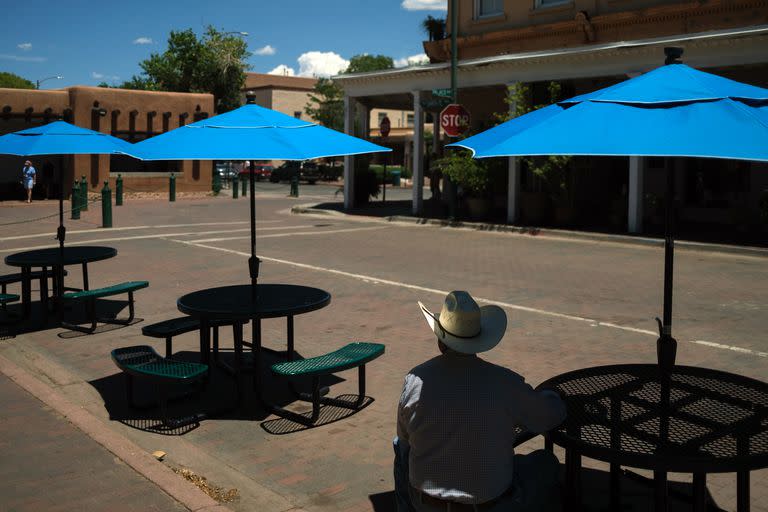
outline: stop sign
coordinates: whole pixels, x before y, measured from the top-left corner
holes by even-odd
[[[461,104],[448,104],[440,114],[440,125],[447,135],[453,137],[461,136],[469,128],[470,122],[470,114]]]
[[[381,119],[379,127],[379,130],[382,137],[387,137],[390,132],[391,124],[389,118],[385,116]]]

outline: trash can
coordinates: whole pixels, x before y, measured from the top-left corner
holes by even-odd
[[[389,172],[391,176],[391,182],[393,186],[395,186],[399,187],[400,185],[401,171],[399,170],[393,170]]]

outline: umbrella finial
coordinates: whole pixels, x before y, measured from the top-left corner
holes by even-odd
[[[680,47],[665,47],[664,52],[666,56],[665,65],[674,64],[680,64],[683,62],[679,60],[682,56],[684,49]]]

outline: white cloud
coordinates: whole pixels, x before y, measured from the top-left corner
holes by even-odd
[[[291,76],[295,76],[296,74],[294,69],[283,64],[281,64],[272,70],[268,72],[268,74],[275,75]]]
[[[420,10],[447,11],[447,0],[402,0],[401,7],[408,11]]]
[[[414,66],[428,63],[429,59],[425,53],[414,55],[395,60],[394,64],[396,68]]]
[[[101,73],[93,71],[92,73],[91,71],[91,77],[96,80],[106,80],[115,81],[120,80],[120,77],[116,75],[108,75]]]
[[[27,51],[31,49],[32,47],[32,43],[26,42],[27,43],[22,43],[17,45],[18,48],[22,50]]]
[[[20,56],[8,54],[0,54],[0,60],[11,60],[21,62],[43,62],[47,61],[47,57],[32,57]]]
[[[268,56],[275,55],[276,51],[277,50],[270,45],[267,45],[263,47],[258,49],[253,52],[255,55],[264,56]]]
[[[134,40],[133,39],[133,44],[140,45],[146,45],[153,44],[153,42],[152,38],[148,37],[139,37]]]
[[[299,76],[308,77],[327,77],[335,75],[344,70],[349,66],[349,62],[334,52],[325,52],[311,51],[303,54],[297,59],[299,66]]]

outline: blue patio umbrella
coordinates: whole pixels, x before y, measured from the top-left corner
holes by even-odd
[[[768,161],[768,90],[699,71],[680,63],[676,59],[683,53],[680,49],[668,48],[666,65],[640,76],[598,91],[568,99],[511,120],[477,135],[450,145],[471,150],[475,158],[511,156],[561,155],[693,157]],[[670,370],[675,360],[676,343],[671,334],[673,264],[674,246],[672,230],[673,171],[667,170],[667,206],[665,236],[664,304],[663,322],[659,322],[659,364]]]
[[[51,123],[0,136],[0,154],[24,156],[95,154],[113,154],[129,152],[132,145],[122,140],[106,134],[79,127],[63,121],[56,121]],[[62,260],[66,230],[63,221],[63,179],[60,179],[59,202],[59,218],[60,222],[57,232]],[[57,274],[57,290],[60,295],[63,291],[63,267],[59,266],[59,270]]]
[[[246,104],[238,109],[190,124],[140,142],[130,148],[129,155],[145,160],[251,160],[250,177],[251,252],[249,264],[251,278],[255,293],[260,261],[256,255],[254,181],[254,160],[303,160],[326,157],[391,151],[391,149],[376,145],[364,140],[329,129],[314,123],[299,119],[253,104]]]

